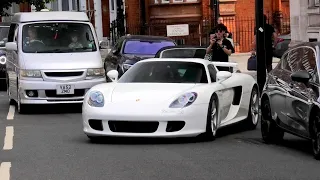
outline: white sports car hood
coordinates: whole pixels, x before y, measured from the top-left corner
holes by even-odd
[[[170,100],[170,98],[174,98],[180,94],[194,87],[197,84],[175,84],[167,83],[169,84],[163,83],[152,83],[148,84],[144,83],[118,83],[114,89],[111,96],[111,102],[115,103],[126,102],[130,103],[132,102],[136,103],[136,101],[138,101],[142,103],[153,104],[158,104]]]

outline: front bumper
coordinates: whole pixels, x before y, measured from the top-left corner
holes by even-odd
[[[106,105],[102,108],[91,107],[85,102],[83,105],[82,118],[83,116],[83,129],[84,133],[90,136],[100,136],[145,137],[189,137],[196,136],[205,132],[206,128],[207,114],[208,104],[191,105],[190,107],[179,109],[159,108],[152,105],[137,106],[136,104],[124,109],[123,105],[111,103]]]
[[[44,81],[40,81],[20,80],[19,83],[19,91],[21,99],[21,103],[24,104],[46,104],[69,103],[82,103],[86,92],[92,87],[99,84],[107,82],[105,78],[98,78],[100,79],[84,80],[69,82],[64,82]],[[57,95],[56,92],[56,87],[59,85],[64,85],[62,84],[67,84],[74,85],[75,90],[73,95]],[[31,91],[30,90],[37,92],[37,96],[35,97],[31,97],[27,95],[27,91]]]

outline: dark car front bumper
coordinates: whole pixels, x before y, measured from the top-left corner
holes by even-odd
[[[6,79],[6,65],[4,64],[5,65],[0,64],[0,79]]]

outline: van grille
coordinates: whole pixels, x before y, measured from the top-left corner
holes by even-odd
[[[83,71],[77,71],[73,72],[45,72],[45,75],[49,77],[67,77],[80,76],[85,72]]]

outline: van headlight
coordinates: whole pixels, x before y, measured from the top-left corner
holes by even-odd
[[[99,91],[94,91],[90,92],[90,93],[88,101],[88,104],[93,107],[103,107],[104,105],[104,98],[103,94]]]
[[[20,77],[35,78],[42,78],[42,76],[41,71],[37,70],[20,70]]]
[[[189,92],[187,93],[186,93],[180,96],[170,104],[169,108],[183,108],[188,106],[192,104],[197,98],[197,93],[193,92]]]
[[[4,63],[5,65],[7,60],[6,56],[0,56],[0,64],[4,65]]]
[[[90,78],[94,78],[98,77],[100,78],[105,76],[105,72],[104,68],[93,68],[91,69],[87,69],[87,71],[86,76]]]

